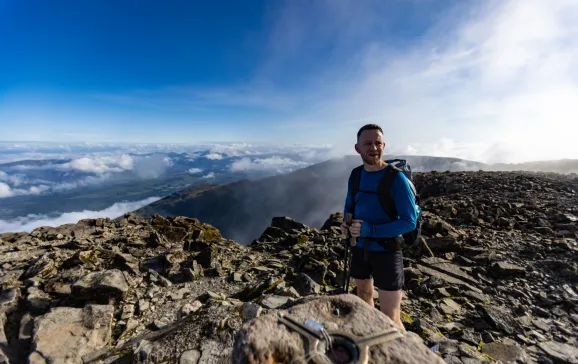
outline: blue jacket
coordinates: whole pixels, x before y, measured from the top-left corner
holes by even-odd
[[[348,213],[352,213],[354,219],[359,219],[363,221],[360,236],[357,240],[357,247],[363,248],[364,244],[369,244],[367,248],[370,251],[383,251],[383,247],[374,238],[389,238],[404,234],[415,229],[418,217],[422,210],[415,204],[415,200],[407,177],[402,173],[398,173],[391,184],[391,195],[394,201],[399,215],[399,219],[393,220],[386,214],[381,205],[377,194],[368,193],[361,191],[357,191],[355,198],[355,211],[352,211],[353,201],[352,191],[348,188],[344,211],[344,216]],[[379,183],[385,172],[385,168],[378,171],[369,172],[362,168],[359,190],[373,191],[377,193],[377,188]]]

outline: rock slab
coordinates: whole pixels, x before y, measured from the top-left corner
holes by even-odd
[[[553,341],[546,342],[540,343],[539,342],[538,346],[547,353],[550,358],[554,360],[555,363],[578,363],[578,348],[570,345]]]
[[[111,305],[88,305],[83,308],[59,307],[53,309],[48,313],[35,319],[29,362],[44,363],[82,364],[82,356],[104,347],[111,338],[111,326],[115,307]]]
[[[72,295],[77,299],[109,299],[107,298],[123,299],[129,288],[125,278],[121,271],[116,269],[106,271],[89,273],[73,284],[71,288],[72,290]]]
[[[486,344],[483,347],[483,353],[488,355],[494,359],[504,362],[504,363],[520,361],[521,362],[527,362],[528,357],[524,350],[520,346],[497,342]]]
[[[285,362],[291,362],[306,355],[306,343],[300,335],[278,321],[280,312],[303,324],[308,320],[313,320],[322,325],[329,332],[338,331],[348,334],[364,337],[396,327],[391,319],[377,310],[370,307],[358,297],[351,294],[322,297],[294,306],[286,311],[280,311],[262,316],[257,319],[248,322],[236,333],[232,356],[234,364]],[[412,363],[445,363],[440,357],[424,345],[423,341],[416,335],[407,334],[392,341],[369,346],[369,363],[389,363],[393,364]]]

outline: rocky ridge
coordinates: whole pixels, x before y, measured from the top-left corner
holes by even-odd
[[[223,237],[217,229],[194,218],[153,216],[149,219],[128,214],[117,220],[93,219],[53,228],[44,226],[29,233],[7,233],[0,236],[0,363],[215,363],[232,361],[234,344],[243,327],[259,316],[292,308],[324,296],[337,294],[342,280],[344,246],[339,231],[342,215],[334,212],[318,230],[286,217],[274,217],[262,236],[246,247]],[[402,307],[405,328],[423,339],[423,344],[449,363],[517,362],[578,363],[578,179],[550,174],[507,172],[417,173],[414,180],[423,200],[423,240],[405,250],[406,291]]]

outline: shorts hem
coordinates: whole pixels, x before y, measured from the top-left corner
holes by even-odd
[[[405,287],[387,287],[383,288],[378,286],[375,286],[378,290],[392,292],[399,291],[403,291]]]

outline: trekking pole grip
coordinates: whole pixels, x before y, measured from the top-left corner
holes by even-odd
[[[351,226],[353,218],[353,217],[352,213],[347,213],[346,216],[346,222],[348,226]],[[350,244],[350,246],[355,246],[356,244],[356,237],[351,237]],[[350,237],[350,235],[348,232],[348,236]]]

